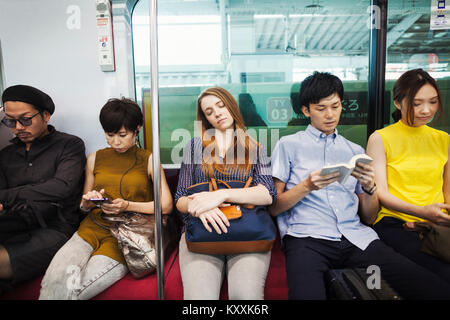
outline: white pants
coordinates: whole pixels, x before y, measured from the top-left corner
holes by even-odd
[[[50,264],[41,283],[40,300],[87,300],[97,295],[125,276],[128,271],[127,267],[115,260],[103,255],[97,255],[91,256],[93,248],[75,232],[71,239],[57,252]]]
[[[179,251],[179,260],[185,300],[218,300],[220,296],[220,291],[225,273],[227,274],[229,300],[260,300],[264,299],[264,290],[266,278],[270,263],[271,252],[259,253],[251,253],[231,255],[209,255],[190,252],[187,247],[184,232],[180,238]]]

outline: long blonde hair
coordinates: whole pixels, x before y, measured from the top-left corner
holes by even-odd
[[[197,121],[201,121],[201,127],[200,132],[203,150],[207,148],[211,151],[211,157],[202,157],[202,170],[207,177],[213,177],[215,169],[224,174],[228,174],[237,169],[240,171],[247,173],[255,162],[256,153],[259,145],[247,132],[245,126],[244,121],[237,103],[233,96],[226,89],[219,87],[211,87],[203,91],[199,96],[197,100]],[[222,101],[234,120],[233,128],[234,132],[233,142],[234,156],[230,164],[226,154],[222,164],[215,152],[216,148],[215,136],[209,134],[213,127],[206,118],[201,107],[201,102],[204,97],[209,95],[213,95]],[[245,163],[239,163],[241,159],[238,159],[239,151],[243,148],[245,156]]]

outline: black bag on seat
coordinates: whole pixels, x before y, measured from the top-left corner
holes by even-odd
[[[385,280],[381,278],[380,283],[380,289],[369,289],[367,285],[367,280],[370,275],[366,273],[363,268],[355,268],[351,269],[334,269],[330,270],[326,273],[325,278],[327,285],[327,289],[328,299],[333,300],[403,300],[390,286]]]

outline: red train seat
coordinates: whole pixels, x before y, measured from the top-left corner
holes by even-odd
[[[135,279],[129,274],[92,299],[94,300],[154,300],[158,299],[157,288],[157,277],[156,272],[142,279]],[[270,300],[283,300],[288,298],[288,293],[284,254],[282,253],[279,239],[278,237],[272,250],[271,261],[266,281],[265,290],[265,299]],[[183,290],[179,263],[178,248],[176,248],[165,261],[164,270],[164,298],[167,300],[183,300]],[[26,282],[18,284],[13,290],[0,296],[0,300],[35,300],[39,298],[40,285],[43,275]],[[166,177],[172,193],[175,193],[178,177],[178,169],[165,170]],[[228,299],[227,285],[226,280],[222,287],[220,299]]]

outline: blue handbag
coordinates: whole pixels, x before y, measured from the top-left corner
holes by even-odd
[[[221,254],[225,255],[234,254],[256,252],[266,252],[271,250],[276,237],[276,228],[272,219],[267,210],[267,206],[241,205],[231,205],[228,207],[219,208],[227,217],[230,223],[227,233],[218,234],[215,230],[208,232],[205,228],[200,219],[188,214],[184,215],[185,231],[185,236],[188,249],[192,252],[207,254]],[[210,192],[215,190],[227,188],[247,188],[251,183],[252,179],[251,176],[247,182],[234,180],[225,182],[220,180],[211,179],[211,181],[193,185],[188,188],[188,195],[206,191]]]

